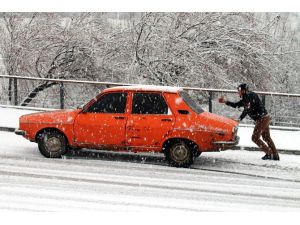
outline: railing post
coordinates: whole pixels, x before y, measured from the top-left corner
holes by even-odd
[[[15,78],[13,79],[14,89],[14,105],[18,105],[18,82],[17,78]]]
[[[263,93],[262,98],[262,103],[265,108],[266,97]]]
[[[9,103],[12,104],[12,78],[9,78],[8,91],[8,95]]]
[[[64,109],[64,86],[63,82],[60,82],[60,108],[63,109]]]
[[[213,94],[210,90],[209,95],[209,112],[213,113],[212,112],[212,102]]]

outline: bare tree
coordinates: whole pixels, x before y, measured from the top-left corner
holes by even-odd
[[[91,79],[95,71],[95,66],[93,53],[89,37],[90,33],[92,19],[90,15],[85,13],[79,14],[69,17],[64,17],[64,15],[52,13],[30,14],[26,16],[14,13],[3,14],[3,21],[5,26],[2,26],[2,30],[4,31],[3,44],[1,49],[5,57],[5,63],[8,73],[14,75],[27,75],[48,78],[80,78]],[[33,88],[24,99],[21,105],[26,105],[40,92],[58,83],[54,82],[43,82],[31,88]],[[9,85],[9,90],[11,90],[11,79]]]
[[[80,79],[120,81],[169,85],[191,85],[199,87],[230,88],[235,87],[237,83],[244,82],[251,83],[254,89],[269,90],[287,90],[295,93],[299,88],[299,41],[295,32],[289,25],[290,14],[260,13],[126,13],[113,15],[106,13],[3,13],[0,22],[1,32],[0,47],[8,73],[14,75],[25,75],[48,78]],[[26,105],[41,92],[58,84],[54,82],[43,82],[27,87],[27,94],[23,99],[22,104]],[[12,80],[9,80],[9,96],[11,96]]]

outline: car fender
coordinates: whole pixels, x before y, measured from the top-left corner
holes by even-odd
[[[199,149],[201,144],[198,140],[197,142],[197,136],[196,132],[194,132],[188,129],[181,129],[175,128],[168,132],[167,136],[163,139],[162,143],[162,147],[166,141],[170,139],[183,139],[194,142],[194,143],[198,145]]]
[[[34,141],[37,142],[37,138],[38,134],[44,130],[56,130],[63,134],[66,137],[69,144],[69,145],[73,145],[73,124],[43,124],[43,126],[37,127],[36,132],[33,134],[31,135],[34,137]]]
[[[213,143],[212,145],[213,135],[214,135],[213,132],[209,132],[206,130],[198,129],[180,128],[176,128],[172,130],[168,133],[168,134],[164,139],[162,143],[162,147],[167,140],[175,138],[181,139],[185,139],[191,141],[195,143],[201,151],[206,151],[211,149],[214,148]]]

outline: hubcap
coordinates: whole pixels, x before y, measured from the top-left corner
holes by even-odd
[[[188,150],[184,144],[179,144],[175,146],[171,149],[171,152],[174,160],[178,162],[181,162],[187,159],[188,155]]]
[[[45,143],[45,146],[48,152],[57,152],[61,150],[62,146],[60,139],[56,137],[51,137],[50,139],[49,137]]]

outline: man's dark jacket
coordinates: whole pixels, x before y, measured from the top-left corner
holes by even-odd
[[[244,119],[246,115],[247,115],[255,121],[256,121],[261,118],[268,114],[267,110],[266,110],[261,101],[256,93],[252,92],[248,92],[243,95],[241,100],[240,101],[235,103],[228,101],[225,102],[225,104],[234,108],[240,107],[244,107],[244,110],[240,116],[240,120]]]

